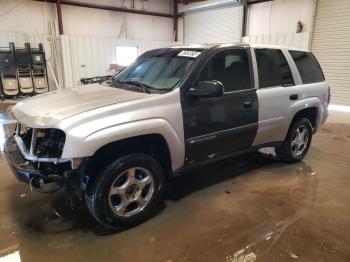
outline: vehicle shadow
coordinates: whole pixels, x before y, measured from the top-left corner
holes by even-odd
[[[224,160],[189,170],[170,180],[168,182],[166,193],[166,199],[173,201],[177,201],[186,196],[194,192],[221,182],[235,178],[246,174],[254,170],[273,164],[278,165],[283,165],[275,157],[258,152],[251,153]]]

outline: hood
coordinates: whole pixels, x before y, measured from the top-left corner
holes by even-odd
[[[30,127],[51,127],[59,121],[77,114],[81,113],[101,107],[142,98],[152,96],[151,94],[135,92],[117,88],[109,87],[97,84],[93,84],[74,88],[69,88],[55,91],[29,98],[17,103],[12,109],[11,112],[18,122],[22,123]]]

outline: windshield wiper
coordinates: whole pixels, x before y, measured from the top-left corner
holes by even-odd
[[[143,92],[147,93],[151,93],[151,90],[152,88],[146,84],[135,81],[127,80],[129,81],[120,81],[120,83],[124,83],[136,86],[137,87],[143,91]]]
[[[126,84],[131,85],[137,88],[143,92],[146,93],[151,93],[151,89],[153,88],[145,84],[135,81],[130,80],[124,81],[117,80],[113,79],[112,81],[113,85],[122,84]]]

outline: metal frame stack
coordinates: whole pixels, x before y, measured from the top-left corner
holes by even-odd
[[[37,48],[31,48],[30,51],[32,66],[32,77],[34,85],[34,92],[37,94],[41,94],[47,92],[48,92],[48,84],[47,71],[45,53],[43,47],[44,46],[40,43]]]
[[[34,90],[33,86],[32,75],[32,66],[30,52],[30,47],[29,43],[25,43],[25,48],[23,49],[16,49],[15,52],[15,56],[17,68],[17,73],[19,88],[21,93],[23,94],[27,94],[32,95]]]
[[[10,43],[9,48],[2,50],[0,50],[0,65],[1,87],[1,94],[2,96],[11,97],[18,95],[19,92],[17,76],[17,69],[15,59],[15,48],[14,43]]]
[[[1,98],[15,98],[19,95],[31,96],[37,94],[47,93],[49,89],[46,63],[45,53],[42,44],[38,44],[38,48],[31,48],[29,43],[25,43],[24,48],[15,48],[14,43],[10,43],[8,48],[4,48],[0,49],[0,72],[1,80],[0,82]]]

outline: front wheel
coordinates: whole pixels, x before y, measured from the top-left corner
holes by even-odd
[[[90,212],[97,221],[105,227],[117,230],[128,228],[141,223],[149,218],[155,211],[160,200],[161,200],[164,186],[164,177],[161,165],[151,156],[144,154],[130,154],[117,159],[103,169],[86,192],[86,203]]]
[[[293,123],[288,132],[285,140],[282,146],[274,148],[279,159],[288,163],[295,163],[301,161],[304,157],[308,151],[312,140],[312,124],[308,118],[301,118]]]

